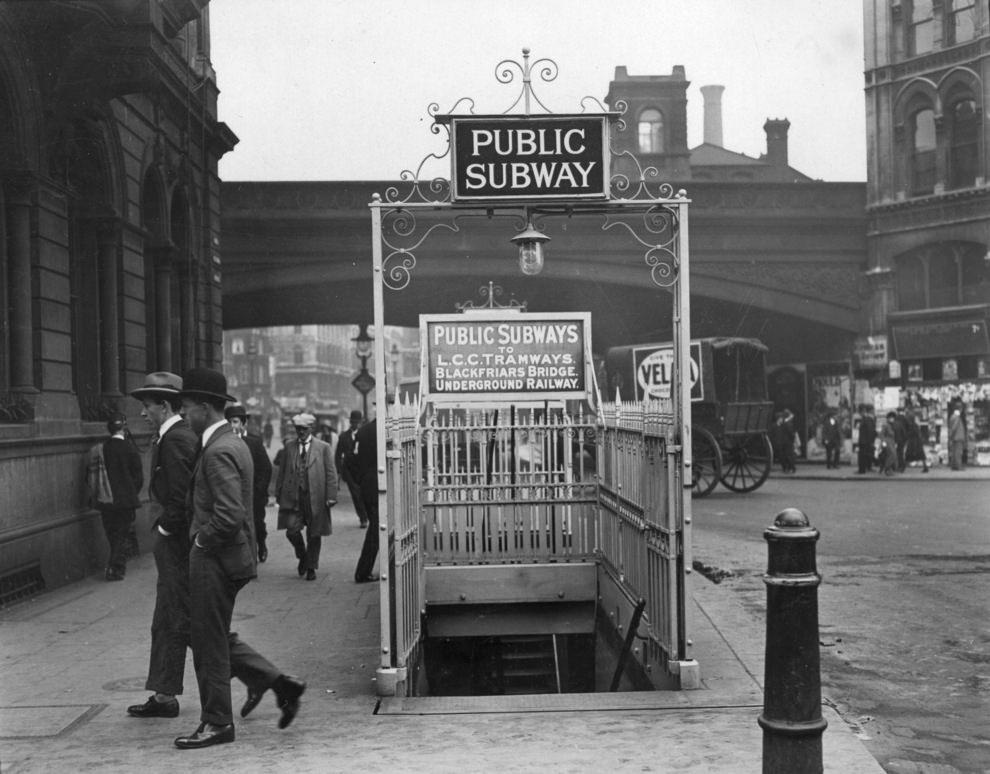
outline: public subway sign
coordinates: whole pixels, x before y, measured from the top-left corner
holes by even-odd
[[[523,117],[451,117],[452,155],[452,201],[608,198],[608,116],[561,115],[537,118]]]
[[[536,314],[479,311],[452,315],[420,315],[420,324],[427,375],[427,391],[433,400],[448,399],[452,401],[579,399],[586,398],[590,382],[590,313],[554,313]]]

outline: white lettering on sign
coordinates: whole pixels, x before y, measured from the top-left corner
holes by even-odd
[[[534,323],[532,324],[497,324],[479,326],[475,325],[469,326],[454,324],[447,325],[437,324],[432,326],[432,345],[461,346],[535,344],[575,344],[581,341],[581,326],[577,323],[556,324],[552,323]],[[478,353],[483,357],[492,353]]]
[[[669,399],[671,395],[671,388],[674,371],[674,356],[672,348],[656,350],[644,359],[640,364],[637,371],[637,378],[639,385],[643,392],[644,397]],[[691,357],[691,388],[697,383],[700,372],[699,364]]]
[[[576,155],[585,152],[585,129],[580,128],[562,129],[564,128],[546,129],[504,128],[506,129],[475,129],[471,130],[472,156],[479,156],[482,148],[492,148],[498,156],[550,156],[567,154]]]

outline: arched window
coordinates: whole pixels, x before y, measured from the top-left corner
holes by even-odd
[[[984,263],[985,245],[974,242],[946,242],[925,245],[898,256],[895,260],[895,284],[898,308],[903,311],[990,303],[990,283]]]
[[[980,128],[980,122],[975,100],[970,98],[962,98],[952,103],[948,109],[950,154],[949,184],[952,189],[974,187],[979,163],[978,147]]]
[[[900,256],[896,261],[896,291],[899,310],[913,310],[926,308],[926,282],[924,261],[918,256],[914,255]]]
[[[976,35],[976,18],[975,0],[951,0],[948,4],[946,23],[946,40],[948,45],[957,45],[974,39]]]
[[[908,53],[913,56],[925,53],[932,50],[934,46],[934,36],[935,26],[932,0],[912,0],[910,4],[910,14],[908,28]]]
[[[936,163],[936,140],[934,112],[931,108],[924,108],[913,113],[910,123],[911,151],[910,159],[911,167],[910,191],[914,195],[922,195],[930,193],[934,190]]]
[[[641,153],[660,153],[664,152],[663,131],[663,117],[659,110],[650,108],[645,110],[640,114],[638,128],[639,149]]]

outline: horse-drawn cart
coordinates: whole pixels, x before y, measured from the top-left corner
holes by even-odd
[[[708,495],[719,482],[734,492],[750,492],[761,486],[769,475],[774,460],[768,434],[773,404],[767,400],[766,347],[757,339],[717,337],[696,340],[691,343],[692,375],[692,412],[693,493],[697,496]],[[673,376],[673,349],[671,343],[629,345],[610,349],[605,360],[610,395],[617,390],[622,401],[669,397]]]

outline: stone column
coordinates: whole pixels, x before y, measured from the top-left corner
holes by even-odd
[[[119,256],[120,231],[118,221],[111,219],[105,219],[96,224],[98,259],[98,288],[100,324],[100,370],[101,392],[105,398],[117,398],[121,397],[120,384],[120,345]]]
[[[7,190],[7,214],[10,327],[10,387],[12,392],[27,393],[37,393],[34,370],[33,321],[34,297],[32,276],[33,264],[31,233],[31,216],[33,204],[33,187],[25,181],[22,185]]]

